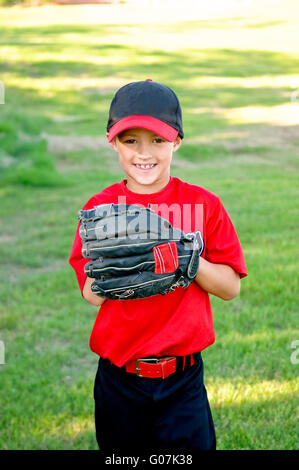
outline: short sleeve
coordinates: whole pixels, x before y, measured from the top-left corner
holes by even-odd
[[[241,244],[235,229],[231,220],[220,199],[217,197],[216,205],[213,208],[208,218],[206,228],[206,245],[205,258],[212,263],[225,264],[231,266],[235,271],[239,273],[241,279],[247,275],[247,270],[244,256]]]
[[[84,272],[84,267],[86,263],[90,261],[82,256],[82,241],[79,232],[80,222],[78,222],[74,240],[72,248],[69,259],[69,262],[75,272],[81,293],[83,297],[83,290],[87,275]],[[84,210],[93,208],[95,204],[93,197],[81,208]]]

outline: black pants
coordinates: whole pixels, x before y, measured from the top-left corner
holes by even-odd
[[[179,451],[216,450],[215,430],[207,396],[203,381],[203,363],[200,353],[195,353],[195,364],[183,371],[179,370],[165,379],[159,378],[155,379],[139,377],[113,365],[106,359],[100,359],[94,387],[96,436],[99,447],[104,453],[121,452],[145,453],[155,451]]]

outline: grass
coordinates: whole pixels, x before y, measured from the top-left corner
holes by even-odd
[[[1,10],[1,39],[0,76],[5,85],[5,105],[0,105],[0,305],[0,337],[5,347],[5,364],[0,365],[1,394],[0,449],[96,449],[93,415],[93,382],[98,359],[89,349],[88,340],[98,310],[81,299],[74,275],[67,262],[77,223],[77,212],[92,195],[125,177],[104,138],[108,107],[115,90],[124,83],[149,77],[173,87],[180,97],[183,110],[185,139],[174,159],[172,175],[207,188],[220,196],[232,219],[244,249],[249,275],[242,283],[241,295],[228,303],[211,296],[217,342],[203,352],[206,385],[214,418],[219,449],[298,449],[297,424],[298,365],[291,363],[291,342],[298,339],[297,252],[298,222],[298,119],[284,124],[283,108],[291,117],[297,103],[291,102],[291,95],[297,85],[299,58],[294,52],[291,39],[276,43],[276,37],[288,38],[295,22],[292,9],[280,19],[268,10],[267,17],[239,15],[218,19],[138,24],[105,24],[99,20],[88,23],[82,14],[82,25],[70,19],[81,10],[55,6],[48,22],[40,21],[44,8]],[[226,46],[236,32],[243,46]],[[181,50],[187,28],[192,41],[187,48]],[[265,50],[261,48],[260,35],[265,31]],[[157,37],[163,37],[163,47],[157,45]],[[250,119],[249,109],[254,109],[255,120]],[[151,34],[154,41],[144,43]]]

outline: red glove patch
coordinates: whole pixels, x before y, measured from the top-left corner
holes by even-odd
[[[155,260],[155,273],[158,274],[169,273],[173,272],[177,269],[179,264],[178,261],[178,252],[176,242],[167,242],[167,243],[156,246],[153,249]]]

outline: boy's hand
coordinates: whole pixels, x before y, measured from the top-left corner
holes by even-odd
[[[188,287],[195,277],[198,270],[200,255],[203,251],[204,245],[200,232],[186,234],[179,229],[173,228],[169,222],[161,217],[149,208],[136,205],[121,205],[106,204],[97,206],[93,209],[79,212],[80,226],[80,235],[82,239],[82,253],[85,258],[93,260],[85,265],[85,272],[87,276],[95,279],[91,286],[91,291],[95,294],[107,299],[120,300],[144,298],[160,294],[166,294],[178,287]]]

